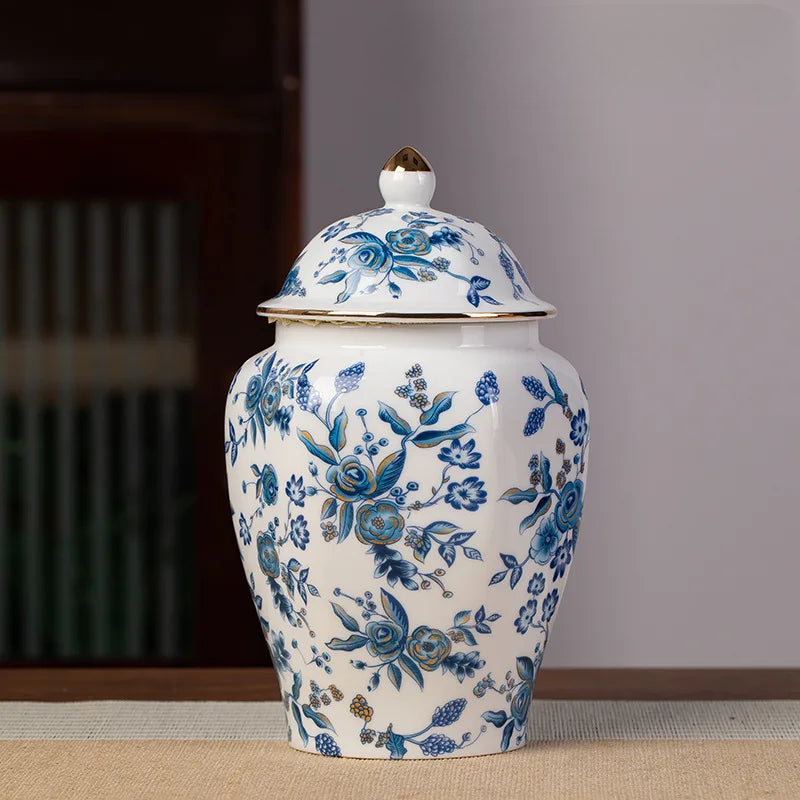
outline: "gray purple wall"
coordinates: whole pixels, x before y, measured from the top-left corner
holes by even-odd
[[[587,504],[578,556],[546,659],[550,666],[800,666],[800,529],[794,504],[800,493],[800,314],[800,50],[798,5],[634,5],[477,2],[389,2],[308,0],[306,10],[305,119],[305,219],[307,236],[335,218],[378,205],[377,172],[389,153],[411,143],[432,160],[439,181],[434,206],[480,220],[501,234],[518,253],[539,295],[560,307],[558,319],[542,324],[541,339],[579,367],[591,396],[593,433]]]

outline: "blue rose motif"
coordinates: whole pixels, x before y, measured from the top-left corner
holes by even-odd
[[[487,493],[484,489],[484,482],[480,480],[475,476],[470,476],[461,483],[453,482],[449,484],[444,500],[455,509],[463,509],[469,511],[474,511],[478,510],[479,505],[486,502]]]
[[[408,653],[423,670],[430,671],[436,669],[449,654],[452,646],[450,640],[443,631],[425,626],[420,626],[413,631],[408,640],[407,647]]]
[[[280,573],[280,563],[275,543],[272,537],[265,533],[260,533],[256,539],[259,566],[264,574],[272,578],[277,578]]]
[[[465,469],[477,469],[480,465],[481,454],[477,452],[473,452],[475,447],[475,440],[473,439],[462,445],[459,440],[455,439],[449,446],[443,446],[437,457],[444,462]]]
[[[407,228],[389,232],[386,235],[386,239],[393,251],[399,254],[406,255],[421,255],[430,252],[431,248],[431,242],[429,237],[424,231],[417,229]]]
[[[264,381],[261,375],[257,374],[252,376],[249,380],[246,388],[245,403],[248,410],[252,412],[257,408],[260,400]]]
[[[543,565],[549,562],[553,556],[559,545],[563,534],[557,527],[552,517],[550,517],[542,523],[536,534],[532,537],[529,550],[531,558],[538,563]]]
[[[348,260],[349,266],[360,271],[364,275],[374,276],[390,269],[393,263],[393,257],[389,249],[381,243],[375,242],[369,242],[359,246],[350,256]]]
[[[343,458],[339,464],[330,466],[325,474],[330,486],[330,491],[341,500],[349,501],[367,498],[376,491],[376,483],[374,475],[370,468],[362,464],[356,455],[348,455]]]
[[[512,700],[510,707],[510,712],[515,721],[516,727],[521,728],[525,726],[531,703],[532,697],[532,685],[530,681],[524,681],[519,687]]]
[[[270,651],[273,663],[276,669],[280,672],[292,672],[290,664],[291,655],[286,647],[284,634],[282,631],[277,633],[271,632],[269,642]]]
[[[589,427],[586,417],[586,413],[584,409],[580,409],[573,417],[571,423],[571,427],[570,438],[575,445],[582,446],[585,440],[588,435]]]
[[[405,521],[398,508],[392,501],[381,501],[376,503],[366,502],[359,507],[355,519],[355,534],[358,540],[367,545],[389,545],[400,539],[405,525]]]
[[[384,662],[392,661],[401,653],[405,643],[405,632],[399,625],[390,620],[370,621],[365,627],[365,633],[369,640],[366,646],[368,653]]]
[[[276,503],[279,489],[277,476],[274,468],[271,464],[266,464],[259,470],[256,465],[252,465],[253,472],[258,476],[256,484],[256,492],[263,504],[272,505]]]
[[[262,416],[267,424],[271,424],[279,407],[281,398],[281,387],[277,380],[272,380],[267,382],[260,399],[259,406]]]
[[[558,504],[555,511],[555,521],[561,531],[567,531],[575,527],[579,522],[582,515],[584,486],[582,479],[577,479],[567,483],[562,490]]]

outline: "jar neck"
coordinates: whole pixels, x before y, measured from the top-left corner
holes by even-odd
[[[321,343],[345,348],[352,347],[377,350],[402,348],[412,351],[417,347],[450,349],[457,348],[496,348],[529,349],[539,345],[538,321],[515,321],[511,322],[477,323],[373,324],[342,324],[322,323],[315,325],[296,322],[279,322],[276,326],[276,342],[278,346],[312,348],[319,347]]]

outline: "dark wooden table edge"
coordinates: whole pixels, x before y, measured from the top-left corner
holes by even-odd
[[[239,701],[280,700],[280,694],[274,670],[270,668],[16,668],[0,668],[0,701],[160,700],[165,701]],[[800,699],[800,669],[554,669],[542,669],[537,681],[535,694],[538,699],[654,700],[753,700]]]

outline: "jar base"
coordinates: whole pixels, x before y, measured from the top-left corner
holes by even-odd
[[[428,761],[448,759],[500,755],[524,748],[529,742],[527,735],[518,743],[511,742],[505,750],[500,749],[499,742],[487,742],[484,746],[482,741],[477,740],[453,751],[435,756],[420,755],[418,749],[414,748],[415,752],[410,749],[401,759],[391,757],[385,748],[378,748],[358,742],[352,743],[338,742],[340,753],[339,757],[355,760],[381,760]],[[312,738],[307,745],[290,740],[286,741],[292,749],[308,754],[327,758],[334,757],[318,751],[315,746]]]

